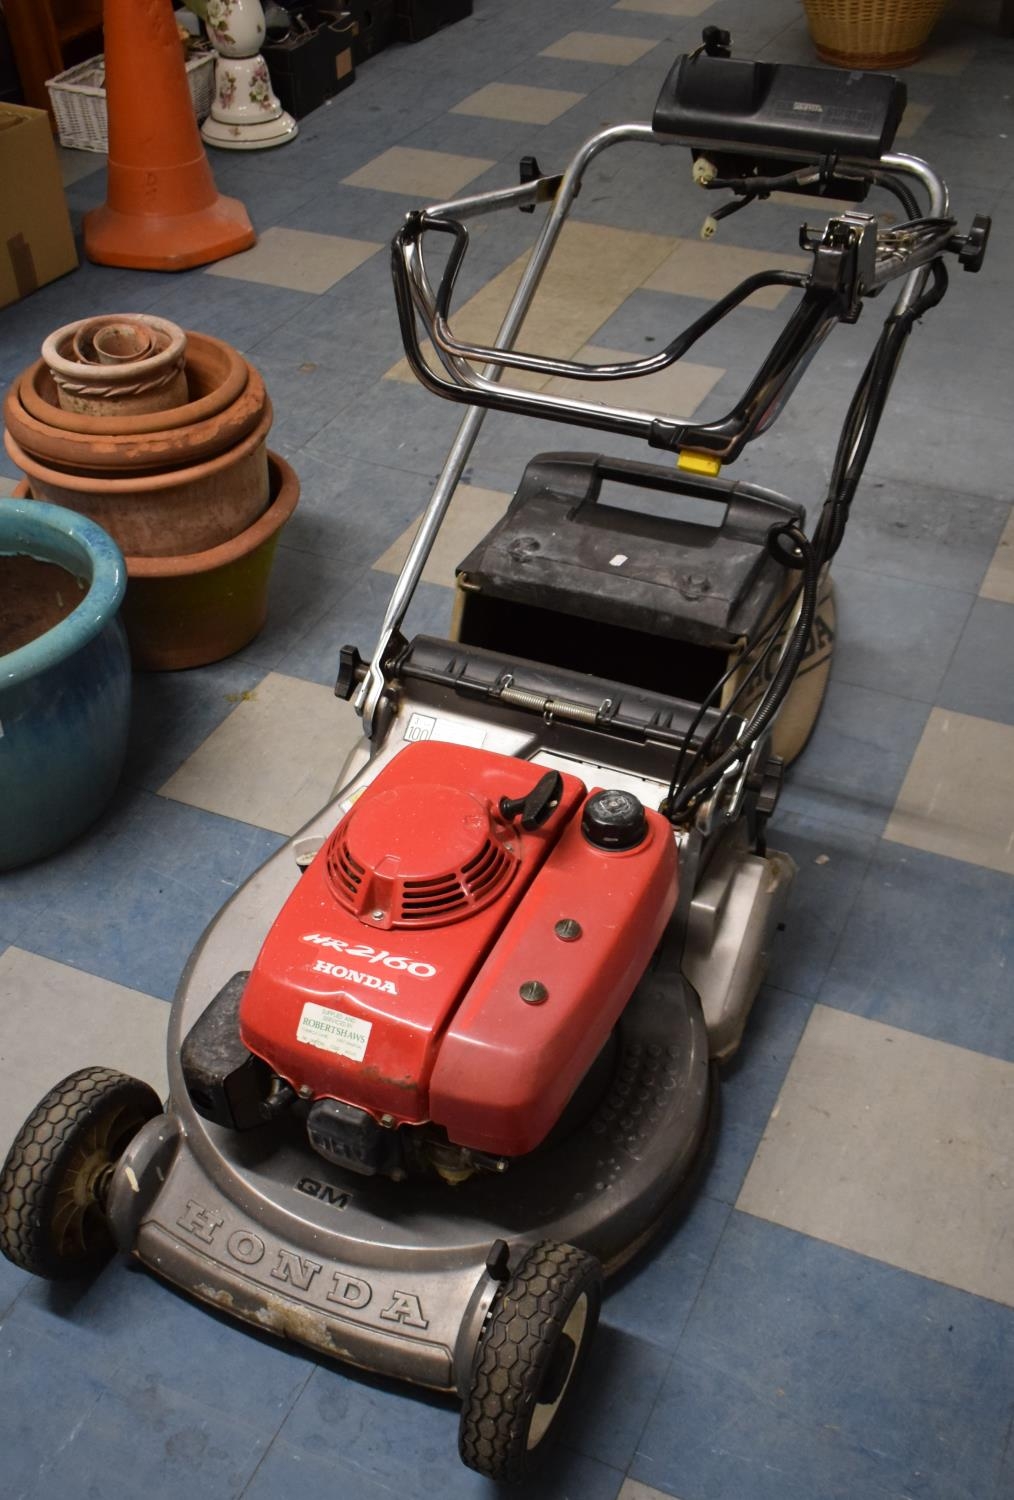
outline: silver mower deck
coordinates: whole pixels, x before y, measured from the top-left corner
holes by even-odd
[[[764,957],[793,869],[784,855],[759,856],[730,840],[712,856],[708,874],[676,914],[686,933],[685,961],[705,1004],[670,964],[647,975],[626,1011],[612,1053],[599,1061],[598,1100],[580,1126],[500,1174],[484,1172],[460,1184],[361,1177],[331,1164],[311,1151],[298,1120],[277,1121],[241,1135],[202,1120],[188,1099],[180,1064],[180,1045],[202,1011],[233,975],[251,967],[269,927],[301,876],[296,857],[314,850],[369,780],[427,722],[436,737],[470,741],[544,765],[565,765],[591,785],[625,785],[657,804],[668,776],[665,751],[646,749],[624,768],[582,760],[582,732],[503,707],[496,720],[464,714],[445,691],[424,689],[402,701],[381,748],[370,759],[367,741],[351,755],[343,792],[241,889],[211,925],[189,963],[175,1001],[167,1042],[171,1096],[165,1112],[142,1128],[114,1170],[106,1207],[119,1246],[184,1290],[259,1327],[370,1370],[465,1395],[477,1339],[498,1284],[485,1265],[494,1242],[506,1240],[512,1254],[546,1237],[590,1250],[610,1272],[630,1258],[672,1210],[705,1142],[711,1108],[710,1057],[737,1041],[764,967]]]

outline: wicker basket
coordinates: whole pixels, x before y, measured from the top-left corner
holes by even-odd
[[[108,149],[108,130],[104,59],[101,55],[74,66],[46,83],[56,121],[60,144],[65,147],[106,153]],[[186,63],[187,76],[197,118],[202,121],[210,111],[214,89],[214,50],[193,54]]]
[[[819,56],[825,61],[848,68],[870,69],[903,67],[917,60],[938,18],[946,7],[948,0],[803,0],[812,37]]]

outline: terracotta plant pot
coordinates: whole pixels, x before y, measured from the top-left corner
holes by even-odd
[[[116,475],[139,470],[152,472],[175,469],[209,459],[234,446],[250,433],[270,408],[263,380],[252,367],[248,367],[249,378],[234,400],[222,410],[202,420],[151,432],[113,434],[70,431],[35,416],[36,402],[30,411],[22,399],[23,387],[37,369],[46,370],[40,361],[9,387],[3,403],[3,420],[14,441],[37,462],[59,469],[87,469]],[[178,410],[185,411],[201,403],[193,402]],[[45,390],[49,377],[40,383]]]
[[[144,414],[177,407],[189,400],[184,363],[186,336],[182,329],[165,319],[133,314],[86,319],[64,326],[48,336],[42,346],[42,357],[56,385],[59,404],[65,409],[88,415]],[[140,352],[136,358],[122,358],[132,341]]]
[[[99,815],[117,784],[126,749],[131,694],[130,663],[119,611],[126,583],[123,558],[111,539],[90,521],[62,509],[22,499],[0,500],[0,779],[4,807],[0,822],[0,870],[11,869],[48,855],[69,842]]]
[[[280,531],[293,513],[299,497],[299,477],[280,456],[270,453],[271,502],[266,512],[248,529],[228,543],[194,555],[169,558],[126,558],[130,580],[123,612],[135,669],[163,671],[197,667],[222,659],[245,647],[262,629],[266,619],[269,577]]]
[[[266,442],[273,415],[269,401],[259,422],[238,444],[210,459],[168,472],[144,472],[111,478],[100,470],[76,473],[41,463],[22,448],[9,430],[3,439],[9,456],[27,473],[32,497],[65,506],[86,515],[105,528],[129,557],[163,557],[202,551],[234,538],[263,514],[270,497]]]
[[[135,670],[167,671],[187,669],[209,664],[241,650],[264,627],[270,572],[281,529],[293,513],[299,498],[299,480],[293,469],[279,455],[268,453],[272,500],[266,512],[251,527],[228,543],[201,553],[173,558],[126,557],[128,585],[122,612]],[[14,491],[15,499],[27,496],[28,486],[22,481]]]
[[[228,344],[208,335],[187,330],[184,366],[188,388],[188,401],[181,406],[165,411],[134,416],[119,414],[113,417],[93,416],[63,410],[59,404],[55,384],[42,359],[32,365],[17,379],[17,398],[26,413],[43,423],[62,430],[104,437],[148,435],[206,421],[227,410],[240,396],[253,372],[243,357]]]
[[[114,321],[98,319],[80,324],[72,339],[73,358],[79,362],[118,365],[134,360],[150,358],[159,347],[154,328],[128,316]]]

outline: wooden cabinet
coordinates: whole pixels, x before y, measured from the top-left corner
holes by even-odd
[[[73,64],[101,51],[102,0],[3,0],[3,10],[14,56],[27,105],[50,110],[46,81]]]

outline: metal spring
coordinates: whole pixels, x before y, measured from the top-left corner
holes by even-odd
[[[500,690],[497,696],[506,704],[538,712],[547,718],[560,717],[591,725],[596,724],[605,705],[595,708],[590,708],[580,704],[551,698],[505,684]]]

